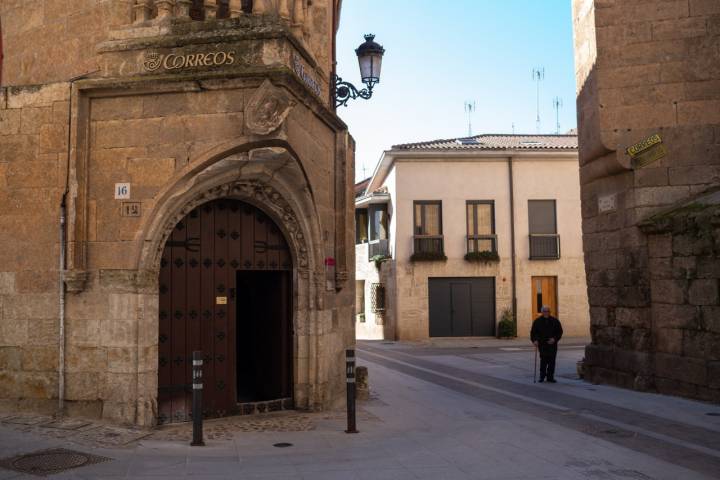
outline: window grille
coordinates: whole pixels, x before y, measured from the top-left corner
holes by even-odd
[[[371,303],[372,309],[374,313],[385,312],[385,288],[384,284],[380,283],[373,283],[371,286]]]

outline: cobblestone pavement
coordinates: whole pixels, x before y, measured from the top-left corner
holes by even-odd
[[[117,427],[83,420],[0,413],[0,461],[22,454],[60,447],[112,459],[52,475],[52,479],[157,479],[171,477],[209,479],[527,479],[697,479],[720,478],[720,416],[720,406],[584,383],[575,375],[575,362],[582,357],[584,339],[567,339],[560,347],[557,385],[532,384],[533,350],[524,341],[464,340],[417,344],[386,342],[360,342],[357,349],[360,363],[368,366],[372,392],[370,400],[360,404],[357,435],[344,434],[344,411],[319,413],[289,412],[209,420],[205,424],[206,447],[190,447],[191,425],[171,425],[152,430]],[[0,467],[0,479],[40,478]]]
[[[142,429],[131,427],[104,424],[96,421],[79,419],[59,419],[49,416],[39,415],[0,413],[0,426],[17,432],[31,434],[48,440],[61,439],[68,444],[79,446],[131,449],[137,448],[141,440],[186,443],[192,439],[192,423],[185,423],[164,425],[153,429]],[[287,411],[245,416],[237,416],[205,420],[203,427],[204,438],[209,441],[232,441],[238,433],[291,432],[299,432],[315,430],[317,421],[323,422],[332,421],[341,422],[346,420],[346,411],[316,412]],[[377,417],[361,408],[358,412],[358,420],[363,421],[378,421]]]

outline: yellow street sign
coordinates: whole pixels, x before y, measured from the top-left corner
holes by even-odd
[[[643,151],[648,149],[654,145],[661,143],[663,142],[659,134],[655,134],[636,144],[629,147],[626,151],[631,157],[635,157],[639,153]]]

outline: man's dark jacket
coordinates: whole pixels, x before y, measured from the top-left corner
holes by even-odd
[[[533,342],[538,341],[541,352],[542,353],[547,350],[554,350],[556,347],[563,334],[563,330],[560,321],[556,318],[552,316],[545,317],[541,316],[534,320],[531,330],[531,341]],[[550,345],[547,343],[550,338],[554,338],[555,340],[554,344]]]

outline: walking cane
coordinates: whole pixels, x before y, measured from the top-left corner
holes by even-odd
[[[537,373],[537,363],[538,351],[538,347],[537,345],[533,345],[535,346],[535,359],[534,364],[533,379],[533,383],[536,383]]]

